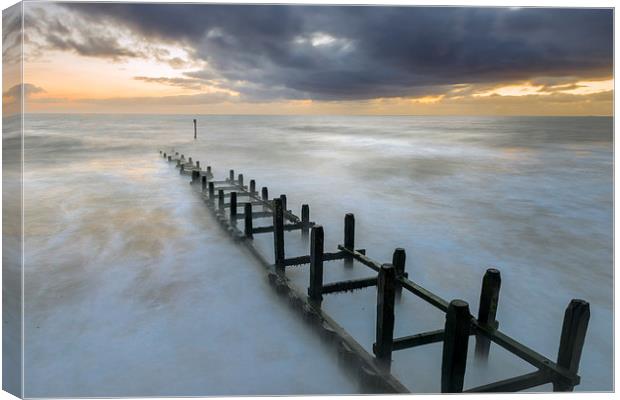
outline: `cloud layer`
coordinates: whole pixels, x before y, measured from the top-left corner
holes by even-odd
[[[504,82],[535,81],[550,87],[586,79],[600,79],[612,76],[613,38],[613,12],[609,9],[488,8],[337,6],[304,6],[117,3],[56,3],[35,8],[26,14],[26,27],[32,28],[31,42],[38,51],[52,50],[69,51],[83,56],[104,58],[113,61],[136,58],[158,59],[180,69],[189,65],[201,65],[199,69],[185,70],[182,76],[135,76],[136,80],[195,90],[206,88],[238,93],[237,99],[251,102],[303,99],[337,101],[434,96],[451,93],[457,85],[473,85],[477,88],[488,87]],[[183,49],[187,60],[171,54],[163,46]]]

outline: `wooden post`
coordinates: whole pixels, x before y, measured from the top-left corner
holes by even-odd
[[[322,226],[314,226],[311,231],[310,258],[310,282],[308,290],[308,294],[309,298],[320,306],[322,300],[323,274],[324,235],[324,231]]]
[[[303,225],[301,232],[303,237],[307,236],[309,232],[309,221],[310,223],[309,214],[309,205],[305,204],[303,204],[301,208],[301,221]]]
[[[214,199],[214,193],[215,187],[214,182],[208,182],[208,188],[209,200],[213,201]]]
[[[253,237],[252,229],[253,231],[253,219],[252,215],[253,211],[251,202],[249,202],[244,204],[244,212],[245,226],[244,224],[245,231],[245,235],[248,239]]]
[[[185,158],[183,154],[181,154],[181,160],[185,160]]]
[[[573,299],[569,304],[566,310],[563,323],[557,361],[558,366],[565,367],[569,372],[577,374],[590,316],[590,312],[589,303],[583,300]],[[561,382],[553,382],[553,391],[573,391],[574,386]]]
[[[163,154],[164,159],[165,158],[167,158],[167,156],[165,152]],[[161,153],[161,152],[160,151],[160,153]]]
[[[441,390],[442,393],[458,393],[462,392],[463,388],[466,364],[470,327],[470,316],[468,303],[462,300],[452,300],[448,307],[444,332],[442,363]]]
[[[200,175],[199,171],[193,170],[192,171],[192,183],[194,183],[199,180]]]
[[[201,178],[202,188],[202,192],[204,192],[206,190],[207,186],[207,178],[206,176],[202,176]]]
[[[395,268],[397,278],[405,277],[407,276],[405,272],[406,254],[404,248],[397,248],[394,250],[392,262]],[[396,293],[398,298],[400,299],[402,295],[402,286],[397,280],[396,285]]]
[[[250,180],[249,190],[251,195],[254,195],[256,192],[256,183],[254,179]]]
[[[198,161],[196,161],[196,167],[200,172],[200,162]]]
[[[190,165],[191,164],[194,163],[192,161],[192,157],[189,157],[188,161]]]
[[[178,156],[180,154],[177,152],[175,152],[175,156]]]
[[[207,171],[206,171],[209,176],[212,174],[212,170],[211,166],[207,166]]]
[[[238,174],[238,185],[242,188],[243,188],[243,184],[244,178],[243,174]]]
[[[231,192],[230,195],[230,220],[232,224],[236,224],[237,206],[237,192]]]
[[[229,172],[229,179],[232,183],[234,180],[234,170],[231,169]]]
[[[354,214],[350,213],[345,214],[344,229],[344,247],[350,250],[354,250],[355,232],[355,219]],[[353,257],[347,254],[344,259],[345,266],[353,266]]]
[[[280,197],[280,198],[282,201],[282,205],[283,211],[287,211],[288,210],[287,205],[287,198],[285,194],[281,194]]]
[[[168,162],[171,162],[172,160],[172,156],[169,155],[168,158]]]
[[[224,208],[224,191],[223,189],[219,189],[218,192],[218,208],[219,210],[223,210]]]
[[[477,320],[481,324],[497,329],[498,323],[496,320],[496,313],[498,305],[499,295],[501,284],[501,275],[499,270],[492,268],[488,268],[483,278],[480,299],[478,316]],[[476,360],[483,363],[488,361],[490,346],[490,339],[482,335],[476,335],[475,355]]]
[[[261,196],[262,194],[262,199],[263,201],[267,201],[269,200],[268,193],[268,188],[266,187],[262,187],[262,191]]]
[[[194,133],[194,139],[197,139],[197,120],[195,119],[193,119]]]
[[[262,190],[261,197],[264,202],[268,202],[269,201],[268,192],[268,188],[266,187],[262,187]],[[263,205],[263,209],[264,211],[268,209],[267,205]]]
[[[377,359],[382,366],[389,370],[391,362],[391,356],[393,348],[394,314],[395,292],[395,284],[396,272],[394,266],[390,264],[383,264],[379,272],[377,284],[377,302],[376,325],[376,333],[375,346],[373,346],[373,350]]]
[[[181,163],[180,168],[180,174],[183,174],[185,168],[183,163],[182,165]]]
[[[284,272],[284,267],[283,263],[285,258],[284,237],[284,228],[283,230],[284,222],[283,215],[282,198],[274,198],[273,201],[273,210],[274,244],[275,262],[276,270]]]

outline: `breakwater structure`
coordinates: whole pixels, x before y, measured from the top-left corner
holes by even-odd
[[[457,299],[448,301],[410,280],[406,269],[406,254],[403,248],[395,248],[391,263],[381,263],[370,258],[364,249],[355,249],[355,218],[353,214],[345,214],[343,243],[333,252],[325,252],[323,227],[311,221],[309,205],[301,205],[301,218],[288,209],[286,195],[270,199],[267,186],[258,193],[255,180],[246,185],[243,175],[230,170],[227,179],[215,180],[211,165],[201,169],[200,162],[173,150],[159,150],[161,156],[170,163],[175,163],[181,174],[191,176],[191,183],[219,223],[234,240],[245,246],[265,268],[270,284],[285,299],[328,341],[334,345],[340,361],[356,375],[362,391],[369,393],[408,393],[412,392],[391,373],[392,352],[442,341],[441,393],[480,392],[515,392],[551,383],[554,391],[572,391],[580,382],[578,371],[590,314],[589,303],[578,299],[571,300],[565,311],[557,359],[553,361],[500,331],[496,315],[501,283],[500,271],[493,268],[487,270],[482,279],[478,316],[471,315],[467,302]],[[323,296],[376,286],[377,295],[376,312],[376,333],[371,354],[328,314],[321,307]],[[475,358],[483,363],[488,359],[491,342],[498,345],[531,365],[536,371],[464,390],[464,382],[469,341],[471,335],[475,336]],[[403,291],[409,292],[446,314],[445,324],[441,329],[418,333],[403,337],[394,337],[394,304]],[[370,269],[374,275],[366,278],[327,283],[323,281],[324,261],[344,260],[345,265],[359,264]],[[308,255],[286,258],[284,232],[299,230],[302,236],[309,237],[310,247]],[[309,268],[309,282],[307,292],[300,291],[286,276],[286,269],[292,266]],[[261,234],[273,234],[273,261],[262,254],[253,243],[254,236]],[[272,218],[272,226],[255,226],[254,219]]]

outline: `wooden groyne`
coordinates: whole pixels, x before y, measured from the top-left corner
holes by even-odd
[[[370,258],[364,249],[355,249],[355,216],[346,213],[343,243],[337,246],[337,251],[325,252],[323,227],[310,220],[310,210],[307,204],[302,205],[300,218],[287,208],[286,194],[270,199],[267,186],[258,193],[254,179],[246,186],[243,174],[236,175],[231,169],[226,179],[215,181],[211,166],[202,169],[199,162],[173,151],[160,150],[160,154],[170,163],[175,163],[181,174],[190,175],[192,185],[197,188],[209,209],[232,238],[245,246],[265,266],[270,283],[295,309],[331,343],[336,346],[340,360],[356,374],[363,391],[374,393],[409,393],[409,389],[391,374],[392,352],[442,341],[441,393],[475,392],[513,392],[551,383],[554,391],[571,391],[580,381],[578,370],[590,314],[589,305],[585,300],[572,299],[565,311],[557,359],[553,361],[500,331],[496,315],[501,283],[500,271],[492,267],[483,275],[478,316],[471,315],[467,301],[456,299],[448,301],[410,280],[406,268],[406,254],[403,248],[395,249],[391,263],[381,263]],[[324,295],[346,292],[376,286],[377,296],[375,341],[372,345],[373,354],[368,353],[348,332],[323,310],[321,306]],[[535,370],[530,373],[463,390],[469,338],[475,335],[475,358],[484,363],[488,359],[490,344],[494,343],[530,364]],[[445,324],[440,329],[394,338],[394,304],[404,290],[420,298],[446,314]],[[324,261],[344,260],[346,266],[361,265],[372,271],[372,277],[328,283],[323,280]],[[303,236],[310,235],[309,255],[286,258],[284,231],[299,230]],[[309,267],[309,285],[306,293],[299,291],[286,276],[286,269],[292,266]],[[253,240],[257,234],[273,234],[273,262],[255,248]],[[254,219],[272,217],[272,226],[255,226]]]

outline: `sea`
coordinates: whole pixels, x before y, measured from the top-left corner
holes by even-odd
[[[178,152],[211,168],[217,180],[227,178],[230,168],[269,190],[270,198],[286,193],[288,208],[299,215],[301,204],[309,204],[311,219],[325,228],[325,251],[335,251],[343,241],[344,214],[355,213],[355,244],[375,260],[390,263],[395,247],[405,248],[409,278],[447,300],[467,300],[473,315],[477,314],[482,278],[487,267],[500,269],[502,282],[497,317],[501,331],[553,360],[557,355],[564,312],[571,299],[583,299],[590,303],[591,316],[579,371],[582,378],[577,391],[613,391],[613,118],[603,117],[260,116],[176,115],[26,114],[24,125],[24,384],[26,397],[178,396],[360,393],[355,379],[338,363],[335,351],[271,290],[261,266],[221,230],[188,178],[160,156],[159,151]],[[376,289],[370,288],[349,293],[325,296],[324,308],[371,353],[375,333]],[[415,394],[440,392],[441,343],[394,352],[392,373]],[[531,366],[494,344],[487,364],[475,361],[471,339],[464,389],[534,371]],[[406,290],[396,304],[395,337],[443,328],[445,315]],[[351,269],[338,261],[325,264],[325,282],[373,276],[373,271],[358,263]],[[298,231],[285,234],[287,257],[308,254],[309,243]],[[292,266],[286,273],[303,292],[308,284],[308,268]],[[273,257],[270,234],[255,238],[257,247],[268,257]],[[196,140],[191,120],[198,119]],[[531,390],[551,391],[549,384]],[[254,224],[270,225],[268,218]]]

